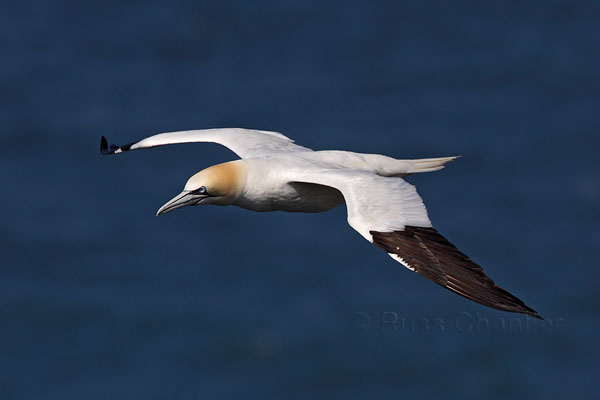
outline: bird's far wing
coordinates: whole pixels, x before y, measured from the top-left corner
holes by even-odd
[[[237,128],[224,128],[220,129],[195,130],[163,133],[148,137],[139,141],[120,146],[109,144],[105,137],[101,137],[101,154],[116,154],[127,151],[166,145],[199,142],[210,142],[220,144],[228,148],[242,158],[259,157],[284,152],[313,151],[307,148],[294,144],[293,140],[277,132],[262,131]]]
[[[432,227],[424,204],[414,186],[399,178],[385,178],[362,172],[334,170],[312,170],[308,169],[294,177],[293,181],[321,184],[338,189],[344,196],[347,207],[349,224],[365,238],[388,253],[393,258],[409,269],[458,294],[486,306],[505,311],[522,313],[535,317],[540,318],[535,311],[527,306],[519,299],[497,285],[483,272],[482,268],[460,251]]]

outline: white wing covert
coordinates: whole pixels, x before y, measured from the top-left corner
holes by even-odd
[[[194,130],[162,133],[148,137],[139,141],[120,146],[109,144],[105,137],[101,137],[101,154],[116,154],[132,150],[142,149],[166,145],[199,142],[208,142],[220,144],[230,149],[241,158],[260,157],[279,153],[304,152],[313,150],[294,144],[293,140],[280,133],[275,132],[235,128]]]
[[[345,198],[348,214],[348,223],[366,239],[373,242],[370,231],[391,232],[397,230],[403,230],[405,226],[431,227],[426,208],[415,187],[401,178],[393,178],[381,177],[371,173],[353,170],[331,169],[326,167],[318,168],[297,169],[286,173],[291,181],[319,184],[332,187],[340,191]]]
[[[527,306],[519,299],[494,283],[484,272],[482,268],[463,253],[432,227],[422,200],[414,186],[399,178],[380,177],[372,174],[354,171],[309,169],[291,178],[294,181],[321,184],[335,188],[342,192],[346,202],[349,224],[370,242],[387,252],[391,257],[413,271],[451,291],[476,302],[496,309],[527,314],[537,318],[541,318],[535,311]]]

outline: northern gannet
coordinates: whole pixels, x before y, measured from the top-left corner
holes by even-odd
[[[537,313],[512,294],[496,285],[483,271],[481,267],[460,251],[432,227],[426,208],[414,186],[402,179],[405,175],[439,170],[457,157],[400,160],[377,154],[365,154],[343,151],[316,151],[294,144],[293,140],[279,133],[235,128],[225,128],[162,133],[123,146],[109,145],[105,137],[101,137],[101,153],[105,155],[172,144],[206,142],[221,144],[236,153],[241,159],[212,166],[201,171],[189,178],[182,192],[160,208],[156,215],[164,214],[185,206],[210,204],[219,205],[234,205],[254,211],[321,212],[346,204],[349,225],[370,242],[382,249],[407,268],[460,295],[486,306],[505,311],[522,313],[541,319]]]

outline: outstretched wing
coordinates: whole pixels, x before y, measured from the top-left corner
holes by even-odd
[[[294,144],[293,140],[277,132],[262,131],[237,128],[225,128],[219,129],[194,130],[163,133],[148,137],[139,141],[120,146],[109,144],[105,137],[101,137],[101,154],[116,154],[127,151],[173,144],[200,142],[210,142],[220,144],[228,148],[242,158],[259,157],[284,152],[304,152],[313,150]]]
[[[540,318],[535,311],[527,306],[519,299],[497,285],[483,272],[482,268],[460,251],[432,227],[424,204],[414,186],[399,178],[386,178],[363,172],[330,170],[323,169],[298,172],[292,180],[325,185],[338,189],[344,196],[348,211],[348,223],[370,242],[384,250],[393,258],[411,270],[460,295],[486,306],[501,310],[522,313]]]

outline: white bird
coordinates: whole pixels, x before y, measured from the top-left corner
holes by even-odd
[[[538,314],[516,297],[498,286],[483,272],[482,268],[461,252],[433,228],[422,200],[414,187],[401,178],[409,174],[441,170],[446,163],[458,157],[450,157],[407,160],[400,160],[377,154],[365,154],[343,151],[316,151],[294,144],[293,140],[279,133],[247,129],[227,128],[162,133],[122,146],[109,145],[105,137],[101,137],[101,154],[112,154],[164,145],[197,142],[209,142],[221,144],[236,153],[241,159],[212,166],[201,171],[189,178],[182,192],[160,208],[156,215],[164,214],[185,206],[210,204],[219,205],[234,205],[254,211],[323,212],[346,203],[349,225],[370,242],[387,252],[392,258],[411,270],[460,295],[479,303],[499,310],[522,313],[538,318]]]

